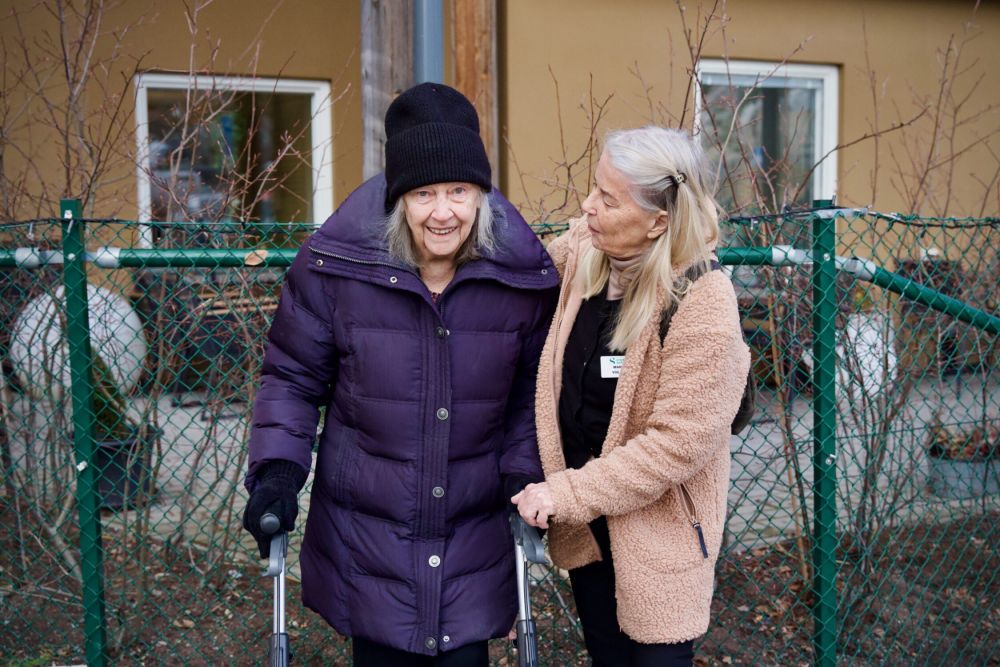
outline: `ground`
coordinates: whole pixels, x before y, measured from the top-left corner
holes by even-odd
[[[935,526],[906,526],[884,537],[873,576],[862,578],[855,552],[845,547],[839,557],[838,587],[842,598],[839,663],[844,665],[919,664],[1000,665],[1000,555],[996,533],[1000,513],[994,511]],[[260,664],[265,654],[271,615],[271,584],[260,576],[261,562],[233,562],[211,566],[183,553],[157,547],[147,562],[145,596],[138,590],[143,573],[135,545],[123,546],[121,535],[111,530],[105,532],[107,605],[114,664]],[[810,593],[801,578],[793,542],[781,542],[725,557],[720,561],[712,629],[697,645],[697,665],[807,665],[812,663]],[[4,559],[0,608],[0,652],[9,666],[68,664],[84,662],[79,590],[34,540],[20,557]],[[587,665],[572,614],[572,598],[558,572],[551,571],[533,589],[542,665]],[[318,616],[300,606],[298,584],[288,583],[289,632],[297,664],[347,665],[348,646]],[[0,537],[0,554],[17,555],[20,549],[12,522],[4,520]],[[507,641],[497,640],[491,648],[495,665],[517,665]]]

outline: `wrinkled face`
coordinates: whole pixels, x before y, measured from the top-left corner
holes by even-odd
[[[665,212],[659,215],[641,208],[632,197],[628,189],[628,183],[623,175],[611,165],[606,155],[602,154],[595,172],[595,185],[581,207],[587,216],[587,223],[592,235],[592,245],[612,258],[625,259],[635,257],[650,247],[655,239],[665,231]]]
[[[467,183],[441,183],[419,187],[403,195],[405,217],[421,264],[431,261],[455,260],[459,250],[469,236],[476,218],[481,192],[477,186]]]

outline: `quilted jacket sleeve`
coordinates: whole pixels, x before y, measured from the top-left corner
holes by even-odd
[[[334,335],[331,323],[334,306],[320,283],[321,277],[308,269],[307,251],[302,251],[286,275],[278,308],[273,320],[264,357],[261,381],[254,402],[249,443],[249,470],[244,484],[252,492],[256,485],[256,475],[262,464],[274,460],[286,460],[299,464],[307,473],[311,466],[312,447],[316,434],[320,406],[324,404],[336,379],[337,368]]]
[[[518,366],[505,413],[505,438],[500,460],[500,470],[505,479],[505,489],[512,495],[522,488],[524,483],[540,481],[544,478],[538,453],[534,414],[534,403],[538,363],[552,317],[558,292],[556,287],[545,291],[540,297],[533,325],[522,344]]]
[[[671,485],[686,481],[703,467],[718,447],[728,447],[730,425],[740,403],[749,365],[749,352],[742,338],[735,294],[729,281],[720,272],[712,272],[693,286],[672,321],[663,351],[664,357],[657,383],[655,407],[643,431],[622,445],[576,470],[564,470],[548,477],[556,508],[555,515],[559,522],[586,523],[601,515],[620,515],[643,507],[659,499]]]

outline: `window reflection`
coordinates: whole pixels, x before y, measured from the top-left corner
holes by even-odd
[[[192,220],[210,222],[214,230],[225,230],[228,223],[252,221],[264,223],[313,219],[310,119],[310,94],[235,91],[211,92],[150,89],[148,93],[149,152],[151,219],[161,221]]]
[[[758,78],[745,75],[703,75],[702,85],[704,104],[701,121],[703,131],[707,128],[705,145],[712,164],[722,160],[718,198],[723,208],[732,212],[756,207],[756,195],[761,195],[769,209],[779,210],[786,206],[808,205],[815,196],[811,167],[820,159],[816,138],[818,127],[818,93],[823,81],[819,79],[774,77],[755,84]]]

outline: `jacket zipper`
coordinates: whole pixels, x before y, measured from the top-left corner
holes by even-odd
[[[412,269],[398,264],[369,260],[362,260],[319,249],[313,246],[308,246],[309,250],[315,253],[356,264],[366,265],[383,266],[397,270],[408,272],[415,275]],[[519,289],[533,289],[532,287],[518,286],[495,277],[498,282]]]
[[[696,533],[700,548],[704,559],[708,559],[709,556],[701,525],[696,515],[696,509],[687,487],[682,483],[678,485],[687,517]]]
[[[402,270],[399,266],[389,263],[370,260],[362,260],[341,255],[319,249],[313,246],[309,246],[310,251],[322,255],[357,264],[370,265],[376,265],[385,266],[390,268]]]

